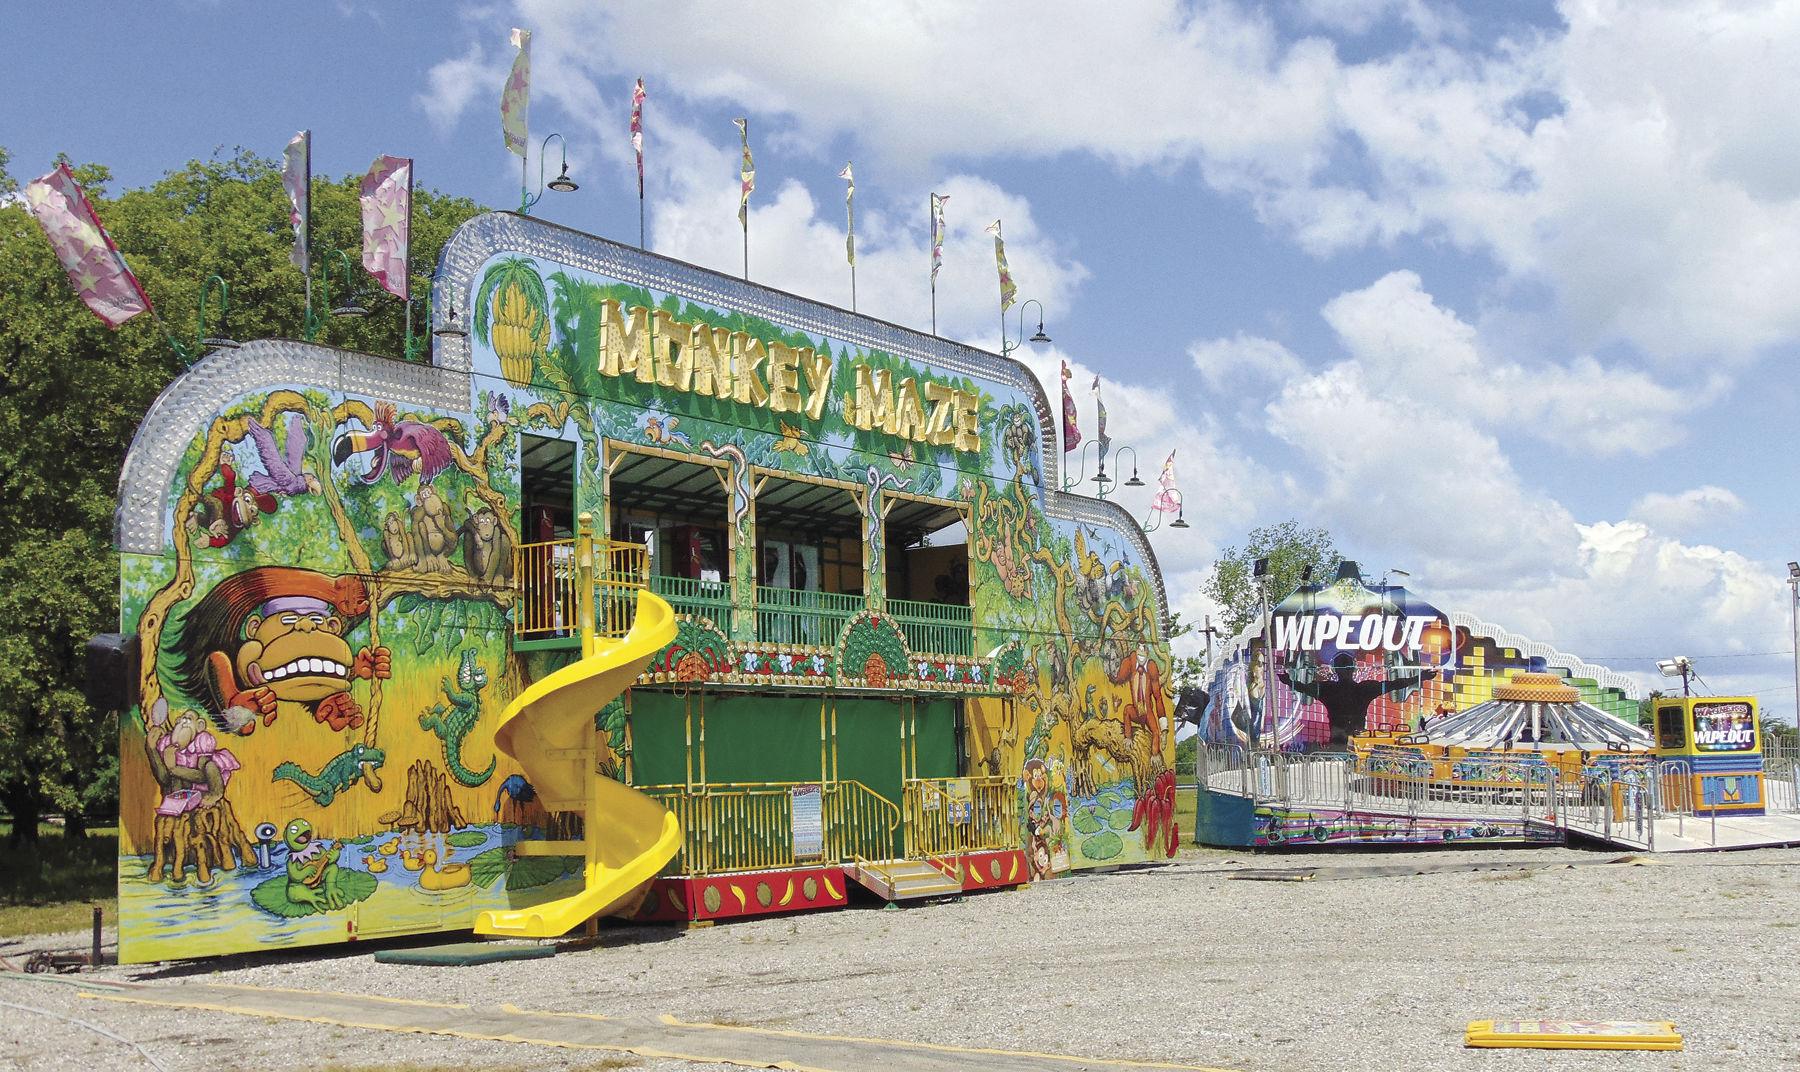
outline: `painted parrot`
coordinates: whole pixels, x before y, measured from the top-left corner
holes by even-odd
[[[412,476],[416,466],[421,485],[428,485],[440,473],[452,465],[453,457],[448,440],[436,427],[418,421],[398,420],[394,404],[386,402],[376,403],[372,430],[366,433],[344,431],[336,438],[333,448],[333,464],[341,465],[354,455],[371,453],[375,456],[371,468],[359,479],[366,484],[376,483],[385,472],[391,472],[394,484],[402,484]]]

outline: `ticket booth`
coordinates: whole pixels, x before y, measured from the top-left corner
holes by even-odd
[[[1679,697],[1658,699],[1655,707],[1657,750],[1661,757],[1686,762],[1689,793],[1696,813],[1729,812],[1760,815],[1764,810],[1763,762],[1760,723],[1754,697]]]

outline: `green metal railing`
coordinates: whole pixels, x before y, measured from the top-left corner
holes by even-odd
[[[677,613],[710,620],[729,634],[731,621],[730,587],[726,582],[694,579],[684,577],[655,575],[650,578],[650,589],[669,602]]]
[[[967,606],[894,599],[887,599],[886,612],[898,623],[910,649],[913,653],[946,656],[973,656],[974,650],[971,609]]]
[[[824,592],[798,590],[758,585],[755,590],[756,610],[756,639],[766,643],[829,646],[835,644],[850,617],[864,609],[867,604],[863,596]]]

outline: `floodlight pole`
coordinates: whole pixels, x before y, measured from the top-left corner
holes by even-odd
[[[1790,639],[1795,649],[1794,659],[1796,694],[1795,702],[1796,706],[1794,724],[1796,731],[1800,733],[1800,563],[1790,561],[1788,582],[1791,593],[1790,607],[1791,623]]]

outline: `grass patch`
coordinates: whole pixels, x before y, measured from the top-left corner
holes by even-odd
[[[1191,843],[1197,828],[1196,810],[1197,806],[1197,790],[1185,790],[1176,793],[1173,818],[1181,834],[1183,843]]]
[[[91,904],[101,902],[107,921],[117,920],[116,875],[118,838],[116,828],[90,830],[86,838],[74,841],[66,840],[60,827],[41,825],[39,842],[33,847],[16,848],[5,845],[11,833],[11,822],[0,822],[0,936],[85,929],[91,922]]]

